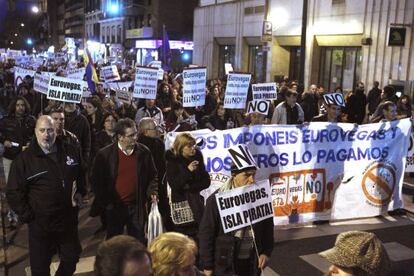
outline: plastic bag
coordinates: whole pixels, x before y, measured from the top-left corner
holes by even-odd
[[[157,237],[164,232],[161,215],[158,209],[158,204],[154,201],[151,206],[151,210],[149,214],[148,221],[148,246],[151,242],[151,241]]]

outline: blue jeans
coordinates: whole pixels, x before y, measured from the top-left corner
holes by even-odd
[[[106,207],[107,232],[106,239],[109,239],[114,236],[124,234],[124,227],[126,226],[127,230],[127,234],[134,237],[140,241],[144,244],[146,244],[145,236],[144,231],[144,226],[139,224],[138,219],[138,213],[136,204],[111,204]]]

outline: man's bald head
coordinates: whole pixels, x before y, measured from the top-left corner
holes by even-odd
[[[38,118],[38,119],[36,123],[35,132],[36,138],[39,145],[44,151],[50,151],[55,143],[57,134],[53,119],[49,116],[47,115],[43,115]]]

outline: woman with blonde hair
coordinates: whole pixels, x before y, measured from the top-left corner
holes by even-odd
[[[168,232],[163,234],[162,234],[152,241],[149,247],[149,250],[151,254],[153,265],[153,270],[154,276],[191,276],[202,275],[195,266],[195,262],[198,249],[196,243],[186,235],[174,232]]]
[[[203,214],[204,208],[204,202],[200,192],[210,186],[210,177],[205,168],[202,153],[197,147],[195,138],[189,133],[185,132],[177,135],[171,149],[166,152],[166,180],[171,188],[171,192],[169,196],[170,208],[170,212],[173,223],[173,231],[185,234],[197,241],[198,226]]]

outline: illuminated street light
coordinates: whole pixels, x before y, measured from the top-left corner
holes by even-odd
[[[37,6],[33,6],[31,9],[32,12],[37,14],[39,12],[39,8]]]
[[[15,43],[12,41],[9,43],[12,45]]]
[[[26,25],[23,23],[21,23],[20,26],[23,27]]]
[[[19,35],[16,33],[13,35],[16,37]]]
[[[29,37],[26,41],[27,44],[29,45],[33,45],[33,40],[30,38]]]

